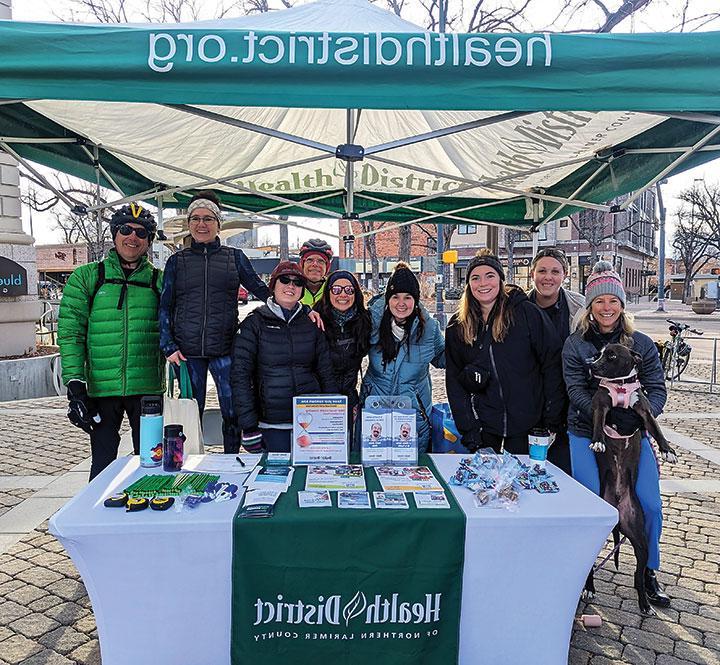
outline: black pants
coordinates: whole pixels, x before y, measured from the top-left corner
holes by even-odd
[[[127,414],[131,428],[134,453],[138,456],[140,436],[139,430],[140,422],[140,396],[127,396],[125,397],[113,397],[95,398],[101,421],[93,430],[90,436],[92,458],[90,476],[90,481],[116,459],[120,441],[120,429],[124,414]]]

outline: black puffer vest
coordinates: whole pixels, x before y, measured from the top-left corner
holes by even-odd
[[[197,243],[193,241],[191,247],[183,250],[177,254],[175,285],[175,303],[173,323],[174,338],[183,354],[188,357],[218,357],[230,354],[234,336],[238,328],[238,310],[237,297],[240,279],[236,265],[234,248],[221,245],[217,237],[213,243]]]

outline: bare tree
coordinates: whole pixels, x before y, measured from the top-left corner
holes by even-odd
[[[672,246],[675,250],[676,256],[682,263],[684,268],[683,301],[688,302],[692,296],[691,281],[711,260],[720,257],[720,189],[717,185],[702,181],[702,183],[682,191],[678,197],[683,203],[677,214],[678,223],[673,237]]]
[[[58,18],[75,21],[92,20],[102,23],[125,23],[140,19],[145,21],[158,23],[173,22],[194,21],[206,16],[222,18],[233,13],[250,13],[250,11],[268,11],[268,7],[263,10],[253,8],[244,12],[244,5],[267,4],[261,0],[252,0],[244,4],[241,0],[229,0],[215,1],[214,6],[201,0],[70,0],[69,16],[58,16]]]
[[[379,290],[379,262],[377,254],[377,249],[375,240],[376,236],[374,233],[371,235],[364,235],[363,240],[365,244],[365,252],[370,256],[372,278],[371,279],[372,291],[376,294]],[[361,226],[363,234],[372,232],[376,230],[375,226],[375,222],[368,220],[361,220]]]
[[[399,245],[398,254],[399,260],[409,264],[411,254],[412,244],[412,225],[405,225],[398,228],[399,240]]]

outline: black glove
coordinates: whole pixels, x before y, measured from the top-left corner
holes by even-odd
[[[85,382],[77,380],[71,380],[67,386],[67,395],[69,402],[67,416],[71,423],[88,433],[91,433],[96,425],[100,423],[100,418],[95,401],[88,396]]]
[[[643,419],[639,416],[635,410],[631,408],[613,407],[606,418],[606,423],[617,430],[620,435],[625,436],[631,435],[639,429],[644,427]]]
[[[463,388],[470,393],[478,393],[484,391],[489,382],[491,374],[489,370],[473,365],[469,365],[459,374],[459,381]]]
[[[479,450],[483,445],[481,437],[479,432],[471,431],[466,433],[462,434],[461,443],[468,451],[468,452],[473,454]]]

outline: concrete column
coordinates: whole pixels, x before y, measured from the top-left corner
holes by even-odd
[[[28,282],[28,296],[0,297],[0,356],[21,355],[35,348],[35,323],[41,314],[42,306],[37,297],[37,272],[34,239],[23,231],[21,217],[19,178],[19,173],[16,160],[0,150],[0,255],[18,263],[27,270]],[[11,0],[0,0],[0,19],[11,19]]]

